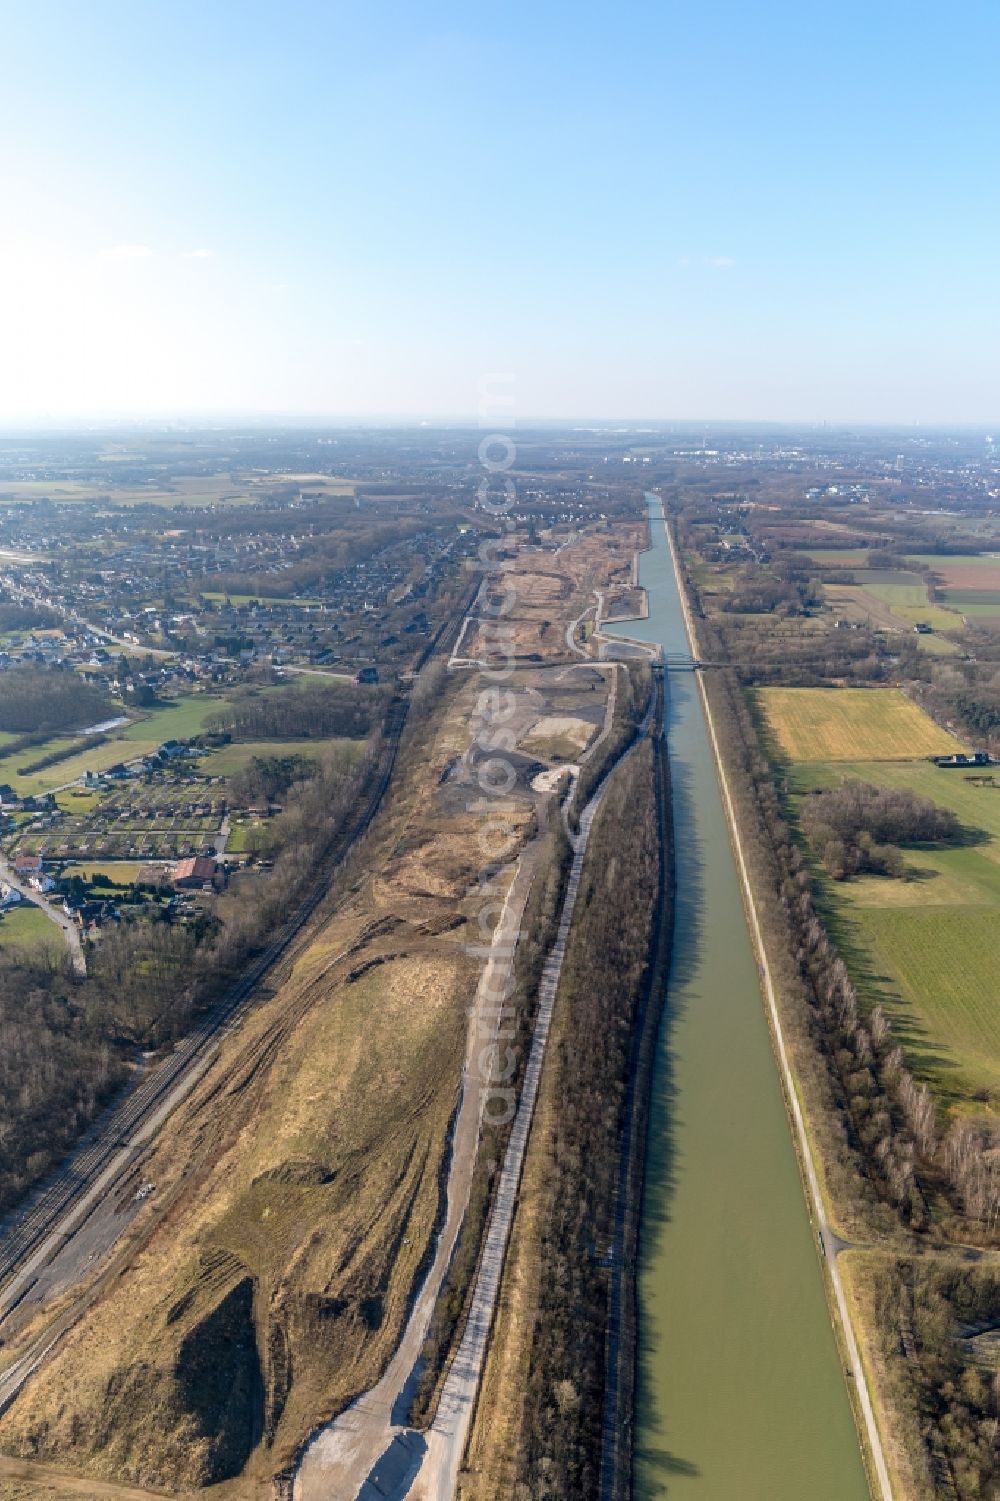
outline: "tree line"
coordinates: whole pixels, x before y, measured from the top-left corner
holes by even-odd
[[[552,1037],[551,1086],[559,1102],[544,1140],[543,1185],[538,1206],[540,1280],[528,1365],[517,1469],[520,1494],[552,1501],[585,1501],[599,1494],[616,1197],[634,1031],[651,962],[659,904],[662,850],[655,785],[653,741],[645,740],[612,774],[592,832],[560,982]]]
[[[850,778],[836,788],[810,793],[803,801],[800,818],[813,849],[836,880],[844,880],[862,872],[901,878],[908,872],[898,845],[957,843],[963,833],[956,815],[909,789],[882,788]]]
[[[1000,1223],[1000,1141],[988,1117],[959,1120],[943,1135],[931,1090],[914,1079],[883,1008],[864,1009],[846,965],[817,909],[812,878],[781,802],[744,694],[734,673],[722,671],[707,676],[706,684],[728,768],[787,1035],[832,1194],[848,1233],[902,1244],[934,1232],[965,1241],[989,1241]],[[947,1475],[962,1501],[993,1501],[998,1471],[995,1440],[982,1443],[983,1426],[997,1417],[990,1403],[968,1402],[968,1391],[976,1385],[975,1362],[963,1354],[957,1338],[962,1309],[945,1277],[934,1303],[938,1348],[951,1351],[950,1363],[901,1361],[900,1401],[920,1408],[918,1461]],[[992,1280],[982,1296],[990,1322],[1000,1321],[1000,1287]],[[710,621],[701,620],[702,650],[723,650]],[[877,1333],[884,1342],[887,1331],[880,1312]],[[922,811],[910,807],[897,828]]]
[[[53,668],[15,667],[3,673],[0,695],[0,731],[25,735],[55,732],[68,729],[81,729],[108,717],[112,704],[104,689],[86,682],[73,672]]]
[[[354,738],[365,738],[382,719],[391,693],[387,687],[357,687],[351,683],[332,681],[289,685],[269,691],[243,694],[206,720],[206,732],[230,734],[235,740]]]

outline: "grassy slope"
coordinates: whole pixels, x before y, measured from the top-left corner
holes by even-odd
[[[346,904],[318,925],[274,995],[250,1013],[197,1093],[168,1126],[143,1171],[159,1187],[144,1216],[153,1236],[106,1299],[95,1306],[0,1424],[0,1448],[38,1452],[88,1473],[185,1488],[243,1468],[246,1428],[253,1415],[248,1351],[255,1347],[262,1361],[263,1417],[272,1446],[258,1448],[231,1487],[233,1497],[269,1493],[269,1478],[288,1462],[309,1432],[376,1380],[398,1338],[436,1218],[447,1129],[457,1098],[469,1003],[479,969],[454,932],[428,938],[417,925],[461,903],[481,863],[476,813],[456,811],[441,771],[468,743],[475,684],[449,686],[432,722],[414,731],[402,755],[396,794],[369,840],[363,860],[345,871]],[[337,959],[371,917],[405,913],[412,920],[369,942],[367,952],[388,959],[348,984],[365,952]],[[451,897],[428,896],[429,876],[444,859]],[[228,1415],[218,1413],[228,1391],[234,1394]]]
[[[213,1314],[248,1277],[254,1290],[253,1343],[274,1358],[264,1375],[270,1387],[287,1387],[289,1360],[294,1377],[282,1411],[272,1402],[277,1457],[289,1458],[320,1416],[338,1408],[375,1379],[398,1334],[438,1209],[438,1175],[458,1078],[472,966],[457,950],[430,952],[374,968],[353,985],[325,983],[322,972],[348,936],[344,925],[335,923],[306,951],[290,980],[232,1048],[248,1045],[267,1020],[296,1003],[311,983],[317,999],[270,1067],[251,1072],[187,1115],[187,1130],[168,1136],[146,1170],[165,1194],[191,1149],[201,1171],[180,1218],[157,1235],[110,1298],[96,1307],[0,1427],[4,1447],[41,1453],[97,1473],[186,1488],[241,1464],[238,1431],[205,1423],[207,1398],[185,1390],[183,1352],[211,1329]],[[234,1382],[233,1336],[211,1349],[213,1401]]]

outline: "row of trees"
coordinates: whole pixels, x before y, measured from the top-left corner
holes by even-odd
[[[950,1268],[901,1258],[884,1261],[868,1258],[859,1272],[864,1297],[872,1313],[899,1422],[909,1438],[907,1453],[914,1473],[908,1479],[907,1494],[920,1501],[951,1495],[962,1501],[993,1501],[1000,1425],[1000,1376],[985,1355],[979,1356],[974,1342],[979,1331],[994,1326],[1000,1301],[1000,1278],[993,1267]]]
[[[578,829],[580,815],[603,778],[633,740],[638,726],[646,715],[654,688],[651,666],[647,660],[634,660],[618,667],[614,712],[609,735],[584,762],[575,786],[568,813],[569,821],[574,830]]]
[[[448,1355],[460,1336],[470,1302],[489,1215],[510,1134],[510,1123],[497,1126],[483,1121],[468,1206],[448,1273],[436,1304],[422,1354],[421,1374],[409,1420],[418,1425],[429,1419]],[[546,826],[541,832],[535,872],[523,916],[514,960],[513,986],[505,1001],[515,1029],[509,1041],[518,1064],[510,1085],[519,1096],[537,1014],[539,985],[545,960],[557,934],[572,855],[557,800],[550,799]]]
[[[3,673],[0,695],[0,731],[16,734],[39,734],[71,729],[81,729],[108,717],[111,705],[107,693],[101,688],[86,682],[71,671],[20,666]]]
[[[547,1129],[539,1145],[546,1157],[538,1175],[543,1186],[535,1209],[541,1235],[537,1251],[542,1272],[529,1360],[518,1466],[519,1494],[576,1501],[599,1496],[608,1330],[621,1141],[626,1117],[633,1039],[651,963],[660,898],[662,850],[654,774],[655,743],[646,739],[613,773],[593,828],[562,972],[550,1049],[549,1084],[559,1107],[546,1115]]]
[[[850,975],[814,904],[811,879],[782,808],[767,759],[762,755],[745,696],[733,674],[715,673],[705,680],[727,761],[788,1036],[831,1188],[842,1220],[858,1237],[906,1241],[934,1230],[969,1240],[989,1240],[1000,1224],[1000,1152],[991,1121],[965,1118],[942,1132],[933,1095],[910,1072],[902,1049],[882,1008],[864,1011]],[[984,1323],[1000,1321],[1000,1284],[992,1274],[969,1273],[977,1287],[957,1285],[966,1274],[935,1267],[906,1281],[877,1270],[876,1258],[866,1258],[866,1268],[888,1302],[909,1296],[908,1312],[900,1327],[879,1303],[873,1322],[893,1381],[896,1414],[910,1415],[913,1458],[927,1482],[913,1494],[929,1498],[949,1491],[968,1501],[992,1501],[996,1493],[998,1419],[996,1393],[958,1337],[967,1305],[974,1301]],[[866,789],[851,789],[825,806],[835,826],[850,838],[865,813],[882,834],[961,837],[961,830],[915,802],[879,801]],[[701,628],[711,650],[723,650],[707,620]]]
[[[384,715],[390,691],[386,688],[372,687],[359,688],[351,683],[333,681],[288,685],[266,692],[244,694],[205,721],[208,733],[227,733],[238,740],[329,738],[334,737],[365,738]]]

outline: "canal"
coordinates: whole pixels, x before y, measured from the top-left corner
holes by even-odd
[[[867,1501],[869,1492],[785,1110],[696,675],[670,673],[669,743],[676,852],[677,895],[674,946],[654,1079],[640,1248],[640,1366],[636,1431],[636,1501]],[[648,592],[649,618],[621,625],[619,634],[660,645],[667,654],[689,652],[679,596],[658,498],[648,496],[652,547],[640,560],[640,581]]]

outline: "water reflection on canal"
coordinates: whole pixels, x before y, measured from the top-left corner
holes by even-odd
[[[676,930],[664,1023],[659,1041],[650,1126],[641,1243],[640,1298],[641,1361],[637,1423],[636,1501],[662,1496],[691,1501],[866,1501],[869,1493],[786,1117],[696,676],[670,673],[669,738],[677,864]],[[689,651],[659,500],[649,496],[652,549],[641,557],[640,580],[649,593],[649,618],[620,625],[619,634],[660,644],[668,654]]]

